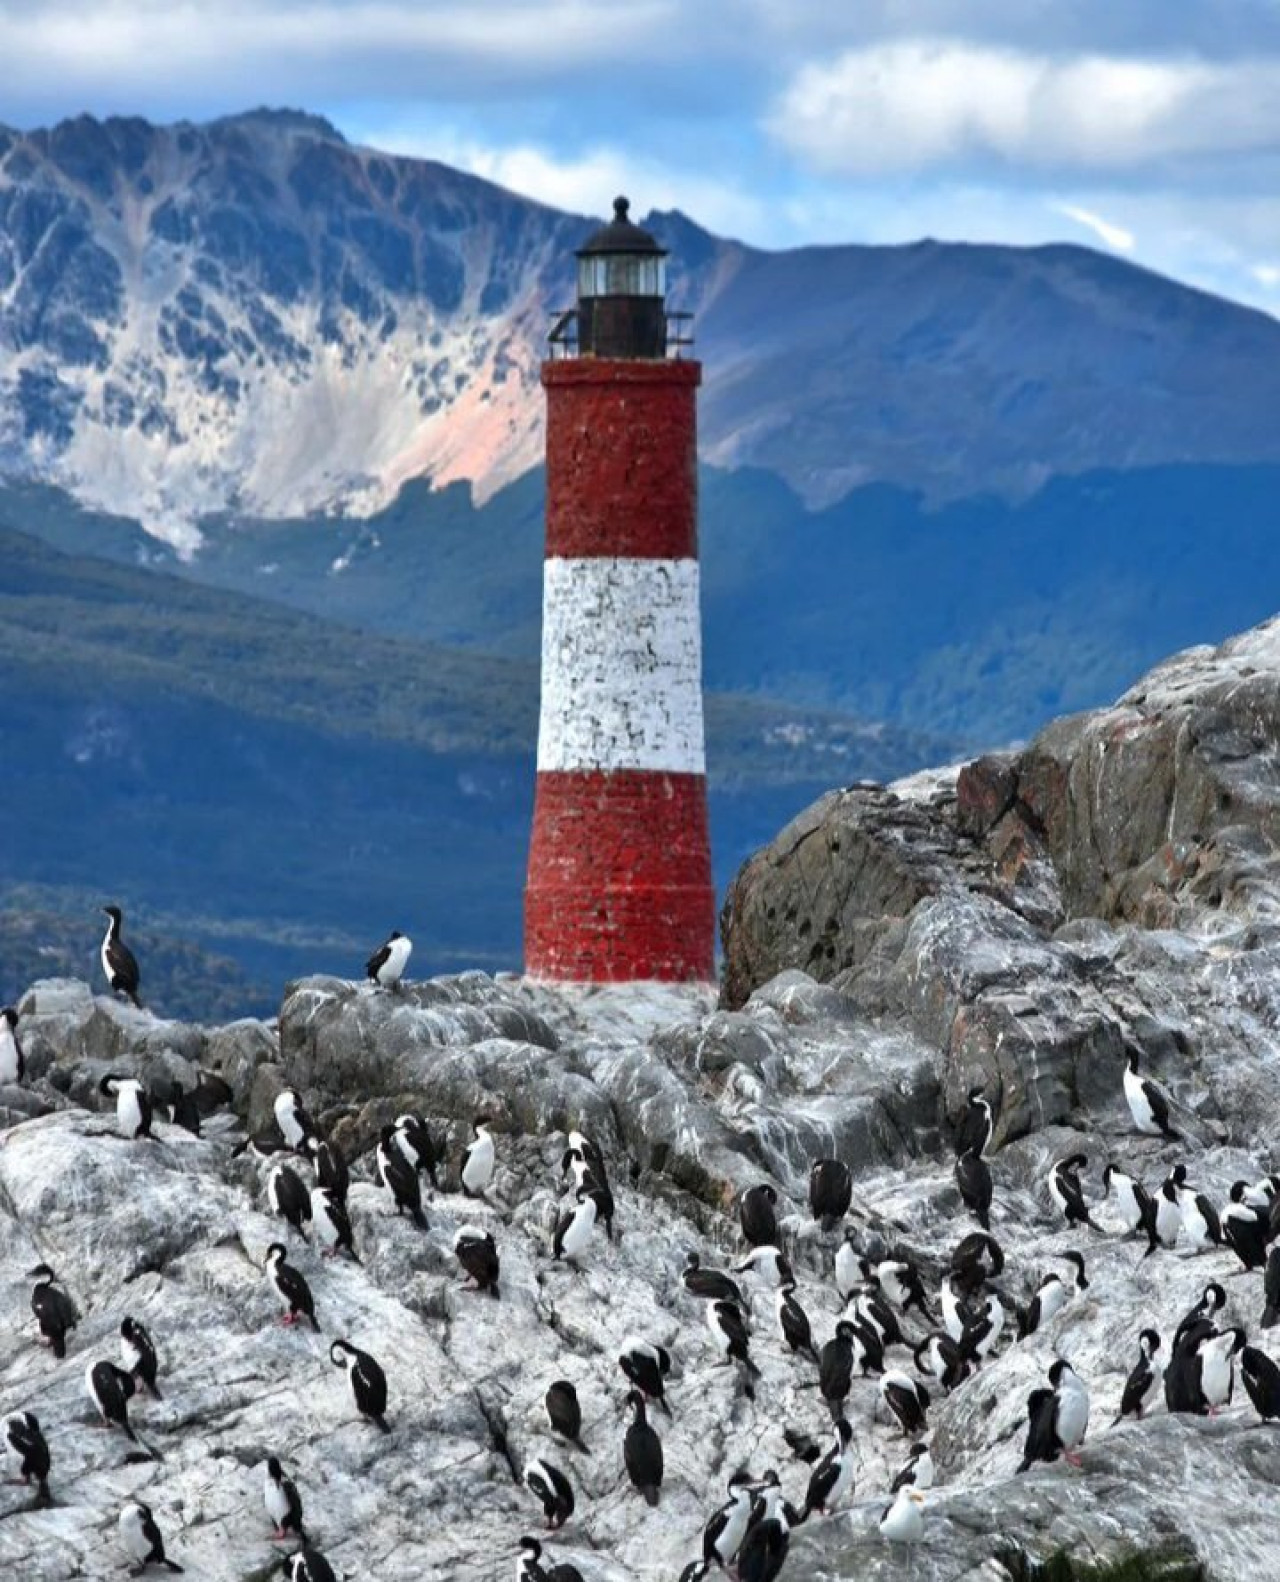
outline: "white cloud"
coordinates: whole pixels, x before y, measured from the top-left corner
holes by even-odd
[[[791,80],[767,117],[767,129],[776,140],[821,172],[856,176],[941,167],[983,159],[1033,167],[1117,170],[1186,155],[1238,153],[1280,148],[1280,58],[1221,62],[1084,55],[1057,58],[1025,51],[939,39],[908,39],[848,51],[829,63],[805,65]]]
[[[1280,290],[1280,265],[1268,263],[1261,263],[1253,266],[1250,272],[1255,280],[1268,291]]]
[[[1074,221],[1096,235],[1108,247],[1121,252],[1133,252],[1137,241],[1133,232],[1092,211],[1074,204],[1060,202],[1052,205],[1054,211]]]
[[[495,148],[451,132],[433,132],[392,127],[364,132],[361,140],[387,152],[439,160],[555,207],[589,216],[607,216],[614,196],[622,192],[630,195],[637,218],[649,210],[678,208],[701,225],[721,235],[748,237],[765,232],[767,216],[764,206],[753,196],[698,173],[696,165],[679,170],[609,146],[590,147],[575,157],[561,157],[531,144]]]
[[[55,83],[65,92],[109,94],[115,102],[153,101],[159,91],[206,93],[212,85],[239,86],[242,93],[311,95],[347,91],[452,93],[478,81],[509,86],[559,78],[585,66],[601,69],[658,57],[668,41],[676,0],[638,0],[621,8],[607,0],[486,0],[485,4],[460,5],[451,0],[224,0],[212,5],[184,0],[47,0],[28,6],[0,0],[0,89],[10,104],[30,99]]]

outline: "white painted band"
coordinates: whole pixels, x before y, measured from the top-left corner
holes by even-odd
[[[595,558],[549,558],[544,565],[541,700],[537,769],[542,770],[644,770],[704,774],[705,762],[701,680],[701,634],[698,562],[694,559]]]

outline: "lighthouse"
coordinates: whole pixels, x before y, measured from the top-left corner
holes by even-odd
[[[589,982],[710,980],[714,972],[714,906],[706,796],[697,521],[696,399],[701,364],[678,355],[684,343],[669,334],[665,294],[666,252],[650,234],[630,221],[626,198],[616,199],[614,217],[578,250],[577,304],[551,335],[564,354],[545,361],[547,482],[540,713],[535,807],[525,897],[525,966],[531,977]]]

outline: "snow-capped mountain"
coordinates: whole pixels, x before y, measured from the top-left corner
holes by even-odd
[[[407,479],[470,480],[481,499],[539,459],[542,407],[537,375],[551,311],[572,301],[572,254],[592,225],[441,165],[350,146],[327,122],[299,113],[262,111],[201,126],[85,117],[26,134],[0,128],[0,475],[64,486],[84,502],[142,520],[151,533],[193,549],[202,516],[224,512],[283,518],[323,509],[363,515],[386,503]],[[830,247],[769,254],[714,238],[678,214],[649,218],[673,252],[673,305],[692,309],[707,376],[701,413],[704,458],[725,467],[752,464],[781,474],[811,505],[829,503],[869,480],[907,485],[938,501],[983,491],[1022,496],[1054,474],[1182,461],[1245,462],[1280,459],[1280,323],[1078,247],[1019,249],[980,246]]]

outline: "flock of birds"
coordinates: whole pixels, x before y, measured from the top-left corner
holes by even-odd
[[[855,1377],[876,1379],[885,1412],[911,1444],[878,1522],[881,1535],[895,1545],[919,1541],[935,1472],[927,1435],[932,1393],[953,1391],[983,1365],[1013,1328],[1015,1344],[1038,1331],[1090,1284],[1081,1252],[1060,1255],[1070,1274],[1048,1273],[1010,1319],[999,1285],[1006,1258],[989,1225],[994,1183],[988,1157],[997,1118],[981,1087],[974,1087],[956,1134],[955,1183],[977,1225],[949,1253],[934,1309],[921,1267],[908,1256],[869,1258],[857,1230],[847,1227],[834,1253],[834,1283],[844,1309],[830,1338],[819,1346],[785,1250],[777,1187],[764,1181],[741,1194],[737,1218],[747,1255],[733,1271],[708,1268],[691,1252],[682,1274],[683,1289],[703,1306],[709,1339],[749,1399],[758,1376],[750,1299],[735,1275],[747,1275],[773,1291],[777,1336],[816,1384],[832,1423],[829,1444],[787,1428],[785,1441],[810,1468],[803,1500],[787,1499],[778,1470],[735,1469],[679,1582],[703,1582],[716,1568],[744,1582],[773,1582],[783,1568],[795,1527],[838,1509],[853,1493],[856,1452],[847,1406]],[[1153,1196],[1133,1174],[1110,1163],[1103,1178],[1127,1236],[1146,1237],[1145,1256],[1179,1245],[1192,1253],[1228,1246],[1248,1271],[1263,1270],[1263,1328],[1280,1321],[1280,1176],[1235,1183],[1220,1213],[1177,1163]],[[1141,1417],[1163,1396],[1169,1411],[1211,1415],[1233,1399],[1236,1370],[1263,1420],[1280,1419],[1280,1368],[1237,1327],[1218,1329],[1226,1291],[1212,1280],[1166,1344],[1156,1330],[1143,1328],[1116,1420]],[[347,1208],[350,1164],[318,1128],[295,1089],[276,1097],[273,1127],[237,1146],[270,1161],[264,1189],[269,1208],[304,1242],[313,1234],[323,1256],[360,1261]],[[659,1505],[664,1479],[663,1442],[649,1411],[672,1415],[666,1392],[673,1359],[665,1347],[632,1334],[617,1349],[629,1417],[621,1457],[630,1483],[650,1507]],[[560,1163],[570,1202],[558,1215],[550,1256],[577,1268],[614,1234],[614,1202],[605,1158],[591,1138],[573,1131]],[[1060,1459],[1077,1464],[1090,1419],[1090,1390],[1068,1361],[1058,1357],[1026,1401],[1026,1437],[1019,1471]],[[153,1456],[128,1418],[137,1391],[160,1398],[158,1349],[142,1323],[128,1315],[120,1327],[120,1362],[91,1361],[85,1385],[104,1426],[120,1428],[145,1456]],[[384,1127],[374,1151],[375,1176],[401,1214],[425,1228],[422,1177],[436,1189],[445,1159],[423,1116],[406,1112]],[[274,1455],[263,1472],[263,1503],[277,1541],[297,1541],[281,1568],[291,1582],[335,1582],[333,1566],[309,1539],[300,1491]],[[374,1357],[345,1338],[333,1338],[328,1357],[346,1373],[357,1413],[389,1434],[387,1375]],[[50,1450],[34,1412],[8,1416],[4,1448],[20,1480],[36,1484],[36,1507],[50,1502]],[[80,1314],[48,1264],[32,1269],[31,1307],[43,1342],[61,1359]],[[280,1302],[282,1324],[320,1327],[311,1286],[280,1239],[268,1248],[264,1271]],[[826,1157],[811,1164],[809,1213],[833,1237],[852,1209],[854,1177],[845,1161]],[[525,1462],[521,1482],[540,1504],[548,1532],[558,1532],[575,1512],[576,1492],[565,1468],[540,1454]],[[470,1289],[500,1299],[501,1254],[492,1232],[470,1222],[457,1229],[452,1248]],[[131,1499],[119,1514],[119,1536],[137,1575],[154,1565],[178,1573],[150,1507]],[[1137,1051],[1128,1056],[1123,1089],[1137,1131],[1177,1142],[1167,1095],[1140,1071]],[[1068,1227],[1099,1230],[1079,1178],[1088,1158],[1074,1153],[1052,1164],[1047,1193]],[[130,1140],[149,1139],[157,1101],[136,1078],[108,1074],[100,1090],[114,1101],[118,1130]],[[466,1198],[484,1198],[496,1174],[497,1144],[489,1120],[481,1114],[458,1164],[457,1181]],[[548,1424],[565,1445],[588,1454],[575,1384],[558,1378],[544,1395]],[[139,1004],[137,963],[121,939],[121,912],[112,906],[101,958],[111,989]],[[540,1538],[524,1536],[517,1547],[516,1582],[583,1582],[576,1566],[551,1561]],[[220,1079],[204,1077],[196,1093],[166,1096],[172,1118],[198,1132],[201,1116],[232,1097]],[[413,945],[395,933],[366,964],[376,987],[398,991]],[[0,1082],[22,1081],[24,1063],[14,1010],[0,1011]],[[311,1187],[296,1167],[304,1162],[315,1176]]]

